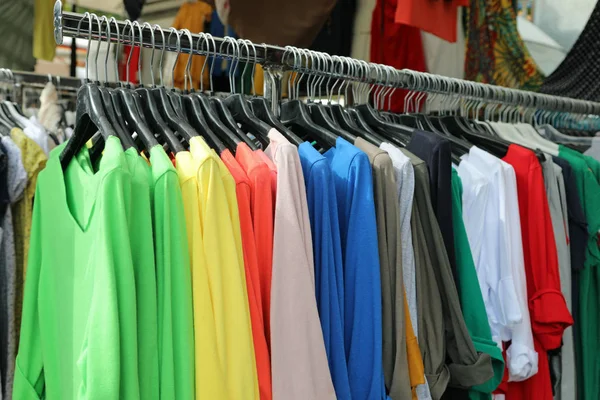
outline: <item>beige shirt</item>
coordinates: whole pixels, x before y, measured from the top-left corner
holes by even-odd
[[[272,389],[273,399],[300,400],[310,399],[315,400],[336,398],[328,363],[318,312],[315,293],[314,265],[311,233],[305,186],[302,170],[297,148],[276,130],[272,129],[268,135],[270,143],[264,152],[277,167],[277,193],[275,207],[271,302],[271,339]]]

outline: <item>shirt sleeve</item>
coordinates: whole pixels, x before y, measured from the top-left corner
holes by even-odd
[[[569,326],[573,324],[573,320],[567,308],[565,300],[560,289],[556,243],[554,237],[547,198],[544,188],[541,168],[538,164],[530,170],[529,181],[530,192],[528,198],[529,204],[527,216],[529,220],[529,249],[531,260],[531,276],[526,278],[533,280],[530,287],[534,289],[529,298],[529,306],[531,314],[533,332],[545,350],[552,350],[560,347],[564,330]]]
[[[504,171],[506,182],[507,218],[506,229],[507,246],[509,258],[509,263],[513,276],[517,300],[522,316],[521,322],[512,326],[505,341],[511,340],[511,344],[507,350],[507,365],[509,373],[509,381],[521,381],[529,378],[538,372],[538,355],[534,348],[533,336],[531,328],[531,323],[527,299],[527,290],[520,218],[515,171],[511,168]]]

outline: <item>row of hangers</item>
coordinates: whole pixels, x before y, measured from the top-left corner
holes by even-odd
[[[181,50],[181,37],[185,35],[193,43],[190,30],[170,28],[166,42],[163,30],[157,25],[126,21],[122,41],[118,21],[86,12],[78,25],[76,37],[80,35],[81,21],[88,20],[88,53],[86,57],[86,82],[79,90],[77,102],[77,123],[73,136],[59,157],[64,168],[84,144],[93,137],[97,138],[92,149],[92,157],[99,156],[105,139],[112,135],[119,137],[124,148],[134,147],[140,152],[161,144],[174,153],[184,150],[192,137],[201,135],[219,154],[227,148],[234,152],[238,144],[244,142],[252,149],[268,145],[268,132],[274,127],[296,146],[308,140],[321,152],[335,145],[338,136],[352,142],[359,136],[379,147],[383,141],[406,147],[416,129],[431,131],[449,140],[452,145],[455,162],[475,144],[502,158],[511,143],[500,138],[486,122],[495,118],[502,121],[520,120],[536,124],[549,121],[558,122],[556,114],[537,111],[548,107],[528,93],[477,84],[408,71],[352,59],[287,46],[282,58],[295,72],[288,79],[288,99],[280,102],[277,115],[265,97],[253,95],[248,97],[235,92],[235,76],[242,59],[247,61],[241,74],[243,79],[250,65],[252,80],[258,59],[255,45],[250,41],[225,37],[218,48],[211,34],[200,33],[195,51],[210,56],[210,89],[205,93],[202,78],[199,91],[194,90],[190,73],[193,57],[189,57],[185,69],[184,90],[168,89],[163,84],[162,65],[166,43],[175,35],[178,60]],[[144,29],[150,33],[152,50],[150,64],[154,66],[155,32],[161,33],[163,46],[159,60],[160,84],[156,85],[152,69],[150,86],[143,85],[141,78],[141,56],[138,61],[139,87],[130,84],[129,67],[134,45],[142,46]],[[116,45],[126,42],[133,45],[127,59],[126,83],[121,82],[115,87],[106,84],[113,25],[116,31]],[[100,40],[105,36],[108,46],[105,61],[105,82],[92,82],[88,79],[89,51],[94,23],[98,28]],[[218,56],[233,59],[229,71],[230,93],[223,96],[213,93],[212,76],[215,61]],[[413,88],[407,97],[403,114],[389,112],[391,97],[397,88]],[[441,97],[444,111],[431,113],[431,106],[437,97]],[[305,82],[306,102],[300,98],[301,85]],[[206,57],[201,72],[202,77],[209,62]],[[507,90],[511,97],[500,97],[499,92]],[[338,102],[332,101],[337,87]],[[320,99],[324,87],[326,101]],[[342,90],[346,104],[341,106]],[[115,71],[118,78],[117,60],[115,56]],[[458,85],[458,92],[449,85]]]

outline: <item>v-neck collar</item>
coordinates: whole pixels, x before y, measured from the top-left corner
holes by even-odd
[[[57,186],[57,195],[61,197],[59,203],[64,206],[69,216],[80,231],[84,232],[88,230],[96,204],[99,190],[106,175],[117,168],[127,168],[126,162],[121,158],[125,155],[118,137],[112,136],[106,140],[105,147],[102,158],[99,163],[98,170],[94,171],[87,148],[82,148],[63,172],[58,155],[64,146],[57,147],[48,163],[49,173],[55,177]]]

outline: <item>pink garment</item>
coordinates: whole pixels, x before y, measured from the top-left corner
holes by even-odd
[[[272,393],[274,399],[299,400],[336,399],[328,363],[315,296],[314,267],[311,232],[304,179],[297,148],[273,128],[268,135],[270,143],[264,152],[277,167],[277,193],[275,211],[271,297],[271,350],[272,372]]]

